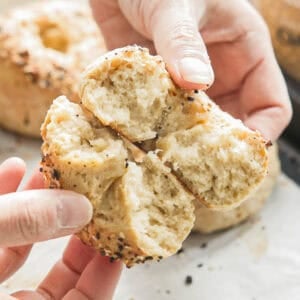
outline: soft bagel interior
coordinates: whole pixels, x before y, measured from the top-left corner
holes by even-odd
[[[81,83],[80,94],[83,105],[89,110],[104,124],[111,127],[137,145],[145,151],[157,150],[162,162],[169,166],[183,184],[207,207],[215,209],[231,208],[239,205],[259,184],[265,176],[267,171],[268,157],[265,140],[260,133],[248,129],[241,121],[234,118],[222,110],[201,91],[186,91],[176,86],[172,81],[161,58],[149,54],[148,50],[137,46],[131,46],[112,51],[101,57],[86,70]]]
[[[83,109],[80,105],[69,102],[66,97],[60,97],[53,102],[41,130],[44,141],[42,148],[44,157],[42,163],[43,172],[50,187],[69,189],[86,195],[93,205],[94,212],[92,221],[79,234],[80,238],[86,243],[100,250],[103,254],[108,255],[114,259],[120,258],[129,266],[149,259],[160,259],[175,253],[191,230],[194,222],[194,209],[193,198],[190,193],[186,191],[171,172],[169,168],[164,165],[154,152],[144,153],[133,145],[121,138],[109,128],[103,126],[87,111]]]

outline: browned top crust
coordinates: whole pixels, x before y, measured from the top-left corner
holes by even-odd
[[[32,83],[36,83],[42,88],[55,88],[60,90],[62,94],[73,95],[77,90],[77,85],[73,83],[78,81],[80,73],[90,61],[105,51],[104,41],[95,22],[94,22],[89,8],[83,1],[43,1],[45,2],[23,6],[8,12],[0,17],[0,59],[8,60],[20,68]]]

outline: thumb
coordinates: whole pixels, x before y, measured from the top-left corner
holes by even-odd
[[[59,237],[71,234],[81,229],[85,224],[89,222],[92,216],[92,207],[89,201],[83,196],[70,191],[54,190],[32,190],[8,194],[0,196],[0,247],[5,247],[25,245],[40,241]]]
[[[197,1],[197,7],[194,1],[187,1],[181,0],[175,1],[171,0],[159,1],[161,0],[150,1],[146,0],[134,1],[135,5],[137,9],[132,8],[133,4],[128,0],[119,0],[120,7],[130,23],[141,33],[153,40],[157,53],[162,56],[173,79],[179,86],[189,89],[204,89],[210,86],[214,80],[214,75],[207,52],[206,48],[198,29],[198,22],[205,10],[204,5],[205,1]]]

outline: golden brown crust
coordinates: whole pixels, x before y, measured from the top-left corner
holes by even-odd
[[[276,144],[269,148],[269,157],[270,161],[268,170],[268,174],[259,186],[256,191],[249,196],[247,198],[241,205],[229,211],[213,211],[205,207],[199,203],[196,203],[195,213],[196,217],[195,223],[193,231],[196,231],[208,234],[217,231],[223,230],[236,225],[244,221],[261,210],[265,202],[270,195],[276,182],[278,176],[280,172],[280,161],[279,161],[277,145]]]
[[[53,103],[44,121],[41,132],[44,142],[42,146],[43,157],[40,170],[43,174],[48,188],[61,188],[74,191],[85,195],[91,202],[93,206],[93,220],[77,234],[84,243],[93,247],[104,255],[110,256],[112,260],[121,259],[128,267],[149,260],[159,260],[175,253],[180,248],[183,241],[192,229],[194,221],[194,210],[193,197],[183,189],[181,185],[167,167],[165,167],[154,153],[146,154],[93,119],[77,104],[69,102],[65,97],[59,97]]]
[[[26,5],[8,12],[0,17],[0,105],[5,108],[0,111],[0,125],[7,129],[31,136],[39,137],[39,129],[47,110],[54,99],[61,94],[67,95],[73,101],[79,101],[77,84],[81,72],[89,62],[105,51],[105,45],[102,37],[88,7],[84,2],[58,1],[46,1],[41,3]]]
[[[96,249],[103,255],[108,256],[113,260],[121,259],[129,268],[135,264],[144,263],[145,261],[154,259],[159,261],[162,257],[153,257],[146,254],[141,248],[137,247],[135,243],[131,242],[137,240],[137,238],[132,230],[127,230],[123,232],[119,233],[114,232],[114,230],[110,231],[106,228],[100,228],[95,222],[98,216],[94,216],[91,222],[82,229],[77,235],[84,243]],[[64,188],[65,186],[63,182],[61,182],[60,173],[59,160],[52,154],[47,154],[42,158],[40,171],[42,172],[45,180],[45,186],[52,189]],[[44,143],[43,153],[47,153],[47,147]],[[74,192],[78,190],[73,187]],[[62,168],[66,168],[68,166],[62,166]],[[90,195],[85,195],[89,198],[90,198]]]

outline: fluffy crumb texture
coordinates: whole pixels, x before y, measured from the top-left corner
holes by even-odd
[[[235,119],[223,111],[201,91],[185,91],[176,86],[172,81],[161,58],[149,54],[148,50],[137,46],[130,46],[115,50],[101,57],[86,70],[81,83],[80,94],[84,106],[94,114],[104,125],[109,126],[140,147],[145,151],[157,150],[160,158],[186,187],[190,191],[208,208],[217,209],[231,208],[239,205],[261,182],[267,173],[268,158],[266,143],[260,133],[251,130],[244,126],[240,120]]]
[[[44,142],[42,148],[43,155],[42,166],[42,171],[49,187],[69,189],[83,194],[89,198],[93,206],[94,211],[92,221],[78,234],[82,241],[96,248],[104,255],[110,256],[112,260],[121,259],[129,267],[136,263],[140,263],[150,260],[159,260],[176,253],[191,230],[194,223],[194,198],[186,191],[178,180],[153,152],[144,153],[133,145],[127,140],[122,139],[109,128],[105,127],[91,114],[79,105],[68,101],[67,97],[59,97],[53,102],[42,127],[42,135]]]
[[[268,173],[267,175],[255,191],[249,195],[245,201],[240,206],[228,211],[215,211],[207,208],[197,201],[195,211],[196,218],[193,230],[199,232],[208,234],[217,231],[223,230],[238,224],[244,221],[261,210],[273,189],[280,171],[280,162],[278,156],[277,146],[275,145],[269,148],[269,161]]]
[[[60,95],[65,94],[73,101],[78,101],[78,81],[81,73],[87,65],[106,50],[101,33],[93,19],[89,6],[83,1],[55,1],[39,1],[38,3],[23,5],[5,13],[0,16],[0,104],[1,108],[0,115],[0,125],[5,128],[23,134],[35,137],[40,137],[40,127],[53,100]]]

